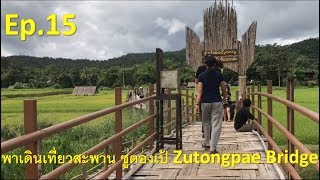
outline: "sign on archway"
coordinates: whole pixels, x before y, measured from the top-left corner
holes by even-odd
[[[207,55],[208,54],[214,55],[215,57],[223,63],[238,63],[239,57],[238,50],[236,49],[228,49],[226,50],[204,51],[203,53],[203,57]]]

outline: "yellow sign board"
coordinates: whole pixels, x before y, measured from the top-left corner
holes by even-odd
[[[206,54],[211,54],[213,55],[219,60],[223,62],[238,62],[238,50],[236,49],[228,49],[226,50],[214,50],[208,51],[208,50],[203,52],[203,56],[208,55]]]

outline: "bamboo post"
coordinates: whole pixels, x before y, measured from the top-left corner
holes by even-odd
[[[116,110],[115,113],[115,133],[118,133],[122,131],[122,110]],[[122,137],[119,137],[114,143],[114,147],[116,159],[116,161],[119,161],[121,159],[122,151]],[[121,104],[122,102],[122,88],[120,87],[116,87],[115,90],[115,104],[116,106]],[[122,166],[118,166],[120,167],[116,169],[116,179],[122,179]]]
[[[135,149],[134,148],[136,145],[136,140],[134,136],[131,142],[131,149]]]
[[[239,101],[239,91],[236,91],[235,97],[237,97],[235,99],[237,105]]]
[[[287,129],[290,133],[294,135],[294,110],[292,108],[288,107],[287,108]],[[287,100],[294,102],[294,80],[292,79],[288,79],[286,85],[287,96]],[[288,140],[288,153],[289,155],[295,152],[295,148],[294,144],[289,141],[291,140]],[[289,179],[292,179],[292,176],[289,176]],[[293,165],[292,163],[293,167],[295,167],[294,163]]]
[[[123,169],[124,174],[127,174],[130,170],[130,164],[131,166],[130,162],[130,160],[128,166],[128,167]],[[134,137],[131,142],[131,149],[135,148],[134,147],[134,141],[133,143],[134,139]],[[126,148],[126,154],[128,154],[130,150],[130,148]]]
[[[154,114],[154,100],[150,100],[149,103],[149,116],[155,115]],[[153,134],[155,130],[154,125],[154,119],[152,119],[151,121],[150,119],[149,126],[149,136]],[[152,96],[154,93],[154,85],[150,84],[152,85],[149,85],[149,96]],[[154,144],[154,137],[150,142],[150,151],[153,148]]]
[[[262,109],[262,102],[261,95],[258,95],[258,108],[261,109]],[[258,122],[261,126],[262,124],[262,115],[259,111],[258,113]],[[258,86],[258,92],[261,92],[261,83],[259,83]],[[259,131],[258,131],[260,135],[262,133],[259,128]]]
[[[246,92],[244,90],[243,93],[240,99],[239,108],[243,107],[242,106],[242,103],[243,101],[246,97]]]
[[[86,180],[87,178],[87,164],[83,164],[82,169],[82,174],[81,178],[82,180]]]
[[[189,112],[189,91],[187,87],[186,90],[186,118],[188,119],[186,119],[188,123],[190,123]]]
[[[184,112],[184,108],[183,107],[185,104],[184,98],[181,98],[181,112],[183,116]],[[184,118],[183,119],[184,121]]]
[[[157,111],[156,130],[156,151],[158,151],[163,148],[163,100],[159,100],[159,98],[163,92],[163,88],[161,88],[161,72],[163,69],[163,52],[160,48],[156,48],[156,74],[157,72],[156,79],[156,87],[157,103],[157,107],[156,105]]]
[[[246,87],[246,92],[247,96],[244,98],[250,99],[250,94],[249,96],[250,92],[250,87],[248,87],[250,86]],[[249,111],[252,112],[252,107],[249,107]],[[252,122],[253,121],[249,120],[249,123],[252,124]]]
[[[171,111],[170,109],[167,113],[167,123],[171,123],[172,117]],[[172,125],[169,125],[167,128],[168,134],[171,134],[172,129]],[[166,105],[168,105],[168,109],[171,108],[171,100],[168,100],[168,104]],[[168,89],[168,94],[171,94],[171,89]]]
[[[240,102],[240,98],[239,94],[240,96],[239,91],[236,91],[236,106],[235,111],[237,112],[239,110],[241,101]],[[236,114],[237,113],[233,114],[236,115]],[[234,116],[234,118],[235,118],[235,117]]]
[[[246,90],[247,97],[246,98],[250,99],[250,95],[249,97],[250,91],[250,87],[247,87]]]
[[[191,97],[192,95],[192,103],[191,101],[192,109],[191,107],[192,115],[192,122],[194,123],[195,120],[194,119],[195,114],[194,111],[194,93],[192,93]]]
[[[246,97],[242,96],[246,94],[245,90],[246,92],[246,76],[240,76],[240,74],[238,78],[239,86],[239,94],[241,95],[240,99],[241,97],[243,101],[244,98]]]
[[[268,134],[272,139],[273,137],[273,125],[271,121],[270,120],[269,118],[268,120]],[[272,100],[271,98],[267,98],[268,109],[268,113],[271,117],[273,113],[272,110]],[[272,94],[272,80],[267,80],[267,92],[268,94]],[[270,143],[268,141],[268,150],[272,150],[273,149]]]
[[[251,97],[252,101],[252,106],[256,105],[255,104],[255,97],[252,93]],[[255,89],[254,85],[252,85],[251,88],[251,92],[254,93]],[[253,107],[252,110],[252,115],[255,116],[255,111]]]
[[[28,134],[37,131],[37,101],[35,100],[24,100],[24,130],[25,134]],[[31,163],[26,163],[25,166],[25,173],[24,175],[25,179],[39,179],[39,175],[38,166],[35,162]],[[39,141],[34,141],[34,142],[27,145],[25,147],[26,150],[30,150],[32,154],[38,154],[38,142],[41,142]]]

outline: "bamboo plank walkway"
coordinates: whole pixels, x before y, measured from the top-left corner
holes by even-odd
[[[211,162],[207,164],[173,164],[173,158],[176,154],[172,153],[176,145],[168,145],[164,148],[169,151],[169,164],[154,164],[148,163],[144,165],[129,178],[132,179],[284,179],[283,171],[275,164],[267,164],[265,150],[260,138],[254,132],[236,132],[233,127],[233,122],[223,122],[221,138],[220,138],[217,149],[220,154],[225,153],[260,153],[261,157],[261,161],[260,164],[239,164],[234,167],[229,167],[225,168],[220,166],[220,164],[212,164]],[[196,122],[183,128],[183,153],[188,154],[197,151],[200,153],[209,153],[209,151],[205,151],[201,144],[203,141],[201,129],[201,122]]]

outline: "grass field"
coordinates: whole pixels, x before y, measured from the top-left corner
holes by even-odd
[[[100,91],[99,95],[91,96],[74,96],[70,94],[43,96],[44,93],[63,90],[50,89],[14,90],[5,90],[1,89],[1,141],[6,140],[23,134],[23,100],[28,98],[33,99],[37,99],[38,117],[39,129],[66,121],[76,117],[110,107],[114,106],[114,91]],[[114,134],[114,127],[113,114],[111,114],[97,119],[93,121],[46,139],[42,140],[42,148],[43,152],[48,152],[54,145],[61,154],[74,154],[82,152]],[[319,125],[308,119],[296,112],[295,115],[295,133],[297,138],[303,143],[309,146],[318,146],[319,142]],[[315,112],[319,112],[319,88],[295,88],[295,102]],[[147,116],[147,113],[139,110],[126,109],[123,113],[124,128]],[[12,177],[12,172],[9,170],[15,168],[15,178],[22,178],[23,165],[16,165],[12,164],[4,166],[1,171],[1,178]],[[286,127],[286,106],[273,102],[273,116]],[[125,142],[135,137],[140,137],[147,133],[148,127],[144,126],[137,131],[133,131],[124,138]],[[274,138],[278,144],[284,146],[287,141],[281,133],[274,126]],[[285,97],[285,89],[279,88],[274,88],[272,93],[278,96]],[[62,177],[68,179],[80,173],[79,168],[69,173]],[[57,165],[45,165],[42,169],[43,174],[57,167]],[[13,94],[18,95],[22,94],[25,97],[2,98]],[[231,90],[234,100],[237,87],[232,87]],[[263,98],[263,109],[266,110],[266,98]],[[11,153],[22,153],[23,149],[17,149]],[[264,117],[263,124],[266,129],[266,120]],[[123,95],[123,101],[125,101],[125,96],[126,92],[124,90]],[[38,97],[34,95],[38,93],[42,95]],[[267,92],[264,86],[262,91]]]
[[[42,89],[1,89],[1,96],[10,95],[22,94],[26,95],[31,94],[36,94],[48,92],[59,92],[68,90],[72,91],[72,89],[57,89],[46,88]]]
[[[32,97],[29,99],[37,99],[38,117],[38,129],[40,129],[56,124],[93,112],[106,108],[114,106],[114,91],[103,91],[95,96],[75,96],[70,94],[66,95],[58,95],[48,96]],[[41,143],[42,151],[47,154],[51,148],[56,147],[58,154],[69,154],[74,155],[85,151],[107,138],[111,137],[114,133],[114,114],[103,116],[92,121],[58,134],[54,135],[49,138],[43,139]],[[18,136],[23,135],[23,100],[29,97],[17,97],[15,98],[6,98],[1,100],[1,141],[9,139]],[[24,165],[20,164],[5,164],[1,170],[1,179],[22,179]],[[123,128],[126,128],[145,117],[148,116],[148,113],[140,110],[135,110],[131,108],[128,108],[123,111]],[[140,138],[146,135],[148,128],[145,124],[137,130],[130,133],[123,137],[123,142],[131,141],[133,137]],[[61,177],[64,179],[69,179],[81,173],[81,168],[76,168]],[[45,164],[42,168],[43,175],[59,166],[56,164]],[[15,92],[12,93],[20,94],[22,93],[33,94],[37,91],[40,95],[44,92],[35,90]],[[10,154],[23,154],[23,147],[10,152]],[[4,90],[6,95],[10,94],[8,90]],[[90,168],[96,164],[89,164],[88,168]],[[123,94],[123,101],[125,101],[125,91]],[[45,90],[46,92],[50,92],[50,90]]]

